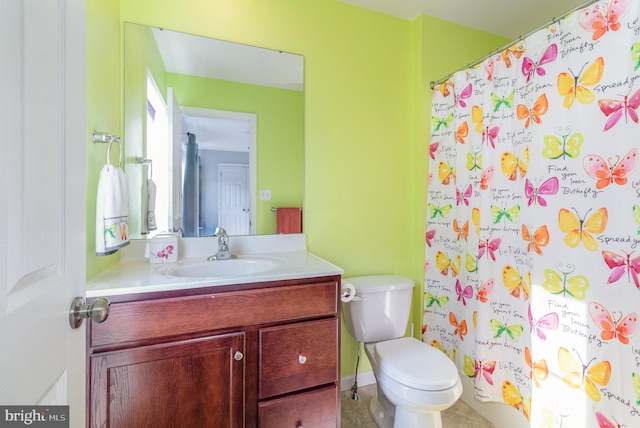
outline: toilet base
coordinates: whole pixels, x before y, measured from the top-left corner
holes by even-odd
[[[377,395],[370,401],[369,412],[376,425],[380,428],[442,428],[441,411],[414,413],[392,405],[392,409],[387,409],[382,405]]]
[[[394,411],[385,410],[376,396],[372,398],[370,403],[369,410],[370,415],[378,427],[379,428],[394,428]]]
[[[393,428],[442,428],[441,414],[439,411],[416,413],[409,412],[402,408],[396,407]]]

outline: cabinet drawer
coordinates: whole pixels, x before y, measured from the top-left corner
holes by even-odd
[[[334,385],[321,389],[292,395],[259,403],[258,410],[259,428],[297,428],[302,427],[325,428],[334,428],[338,426],[337,415],[337,387]]]
[[[259,383],[259,395],[261,399],[337,381],[338,376],[337,367],[338,345],[337,340],[339,327],[337,318],[305,322],[261,329],[259,333],[259,360],[260,364]]]
[[[111,304],[109,316],[105,322],[99,324],[89,323],[90,347],[96,347],[175,336],[205,332],[219,329],[278,322],[336,314],[338,309],[337,303],[338,285],[337,281],[316,282],[316,283],[201,295]]]

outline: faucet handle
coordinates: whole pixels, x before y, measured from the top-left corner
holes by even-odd
[[[227,235],[227,234],[226,230],[220,227],[216,227],[215,231],[214,232],[214,236],[219,237],[217,236]]]

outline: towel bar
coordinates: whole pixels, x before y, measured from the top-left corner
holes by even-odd
[[[92,141],[94,144],[97,143],[105,143],[120,142],[120,137],[116,135],[108,134],[110,133],[94,131],[92,135]]]

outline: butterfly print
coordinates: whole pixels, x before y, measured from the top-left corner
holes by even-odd
[[[465,108],[467,105],[465,101],[467,99],[472,95],[472,85],[470,82],[460,93],[457,98],[457,102],[461,107]]]
[[[639,121],[637,110],[640,105],[640,89],[630,96],[622,96],[623,100],[603,99],[598,101],[599,108],[608,118],[604,127],[604,131],[607,131],[617,124],[623,115],[625,116],[625,121],[628,121],[630,117],[633,122],[638,123]]]
[[[554,312],[547,313],[539,319],[535,320],[532,313],[531,304],[528,307],[528,317],[530,325],[530,332],[535,332],[538,337],[542,340],[546,340],[546,335],[543,329],[553,331],[557,330],[559,326],[559,317],[558,313]]]
[[[525,361],[531,369],[529,377],[533,380],[536,387],[540,387],[542,381],[546,380],[549,373],[547,364],[545,359],[533,361],[531,355],[529,348],[525,346]]]
[[[523,60],[522,67],[522,73],[526,78],[526,82],[528,84],[532,77],[536,74],[541,77],[546,75],[546,70],[541,66],[543,66],[552,62],[557,58],[558,48],[555,43],[549,46],[544,52],[540,58],[539,61],[535,62],[530,58],[525,56]]]
[[[616,338],[623,344],[629,344],[629,338],[636,333],[638,325],[638,318],[635,312],[623,317],[621,312],[615,311],[611,313],[602,305],[596,302],[591,302],[588,307],[589,315],[597,327],[601,329],[601,338],[604,340],[610,340]]]
[[[606,386],[610,380],[611,372],[611,365],[609,361],[603,361],[592,364],[596,358],[592,359],[585,364],[575,350],[577,357],[564,347],[560,347],[558,353],[558,363],[561,371],[569,373],[563,377],[563,382],[573,389],[582,388],[593,401],[601,401],[601,393],[597,385]]]
[[[472,195],[472,184],[469,184],[465,190],[461,192],[460,188],[456,188],[456,205],[461,205],[459,204],[463,203],[467,206],[469,206],[469,199]]]
[[[513,296],[517,298],[522,297],[525,301],[529,298],[531,286],[531,273],[529,270],[524,276],[515,268],[509,265],[505,265],[502,272],[503,283],[505,287],[510,293]]]
[[[612,271],[608,279],[607,283],[610,284],[619,280],[623,276],[626,271],[627,275],[627,278],[629,282],[633,279],[635,286],[640,290],[640,281],[639,277],[640,273],[640,256],[632,258],[631,256],[633,252],[628,254],[620,255],[610,251],[603,250],[602,255],[606,264]]]
[[[604,232],[606,228],[608,220],[608,212],[606,208],[602,207],[589,216],[590,208],[582,219],[574,208],[575,214],[566,208],[561,208],[559,212],[558,219],[559,227],[562,232],[567,233],[564,239],[565,244],[572,248],[577,248],[581,242],[588,251],[596,251],[598,248],[598,243],[592,234],[600,234]]]
[[[434,238],[436,234],[436,230],[434,229],[430,229],[432,230],[427,230],[425,236],[426,244],[430,247],[431,247],[431,243]]]
[[[495,282],[493,278],[491,278],[483,284],[481,286],[478,290],[476,295],[477,299],[478,300],[482,303],[486,303],[488,301],[488,297],[492,292],[494,290]]]
[[[439,142],[435,142],[431,144],[430,145],[429,150],[429,154],[432,160],[435,160],[435,156],[439,146]]]
[[[595,99],[594,93],[586,86],[593,86],[600,82],[603,74],[604,66],[604,59],[599,57],[584,70],[585,65],[581,71],[576,75],[569,68],[569,73],[565,72],[560,73],[558,77],[558,92],[561,97],[564,97],[563,106],[568,109],[572,107],[574,100],[578,100],[581,104],[591,104]]]
[[[484,362],[476,359],[475,361],[469,356],[465,354],[464,359],[463,370],[466,375],[471,378],[477,378],[481,375],[486,380],[489,385],[493,385],[492,375],[495,369],[496,365],[496,361]]]
[[[630,0],[611,0],[609,4],[603,2],[599,2],[595,5],[581,11],[578,19],[581,27],[587,31],[593,33],[592,39],[597,40],[610,31],[617,31],[621,26],[619,19],[625,14],[630,4]]]
[[[471,285],[467,285],[467,286],[463,288],[462,285],[458,279],[456,279],[455,289],[458,296],[458,301],[462,301],[463,305],[466,306],[466,300],[468,299],[472,299],[473,297],[473,293],[474,291],[472,286]]]
[[[586,291],[589,287],[589,282],[587,277],[583,275],[576,275],[569,277],[570,274],[573,273],[574,268],[571,266],[569,271],[559,273],[552,269],[544,269],[544,276],[545,280],[542,284],[542,288],[546,291],[554,295],[558,295],[562,294],[564,298],[568,295],[579,300],[584,300],[586,296]]]
[[[536,100],[531,108],[530,108],[523,104],[518,104],[516,110],[517,116],[519,120],[525,119],[525,128],[528,128],[532,123],[541,124],[542,122],[541,116],[545,114],[548,110],[549,105],[547,100],[546,94],[541,94]]]
[[[449,316],[449,320],[450,324],[454,327],[454,336],[459,336],[460,340],[464,341],[464,336],[468,333],[468,329],[466,320],[462,320],[459,324],[454,312],[450,312]]]
[[[557,194],[559,187],[559,181],[557,177],[551,177],[543,182],[538,188],[534,187],[530,180],[527,178],[525,182],[525,195],[528,199],[528,206],[531,206],[532,204],[539,205],[543,207],[547,207],[547,202],[542,196],[546,196],[553,195]]]
[[[541,248],[547,246],[550,240],[548,229],[546,225],[543,225],[538,228],[531,234],[530,230],[526,224],[522,224],[522,237],[525,242],[527,242],[527,252],[535,251],[538,255],[544,255]]]
[[[495,255],[501,243],[501,237],[490,239],[480,239],[478,249],[478,258],[481,259],[485,253],[494,261],[497,259]]]
[[[620,185],[625,185],[628,181],[627,177],[635,170],[638,160],[638,150],[634,148],[627,153],[622,159],[618,156],[614,165],[609,158],[608,164],[601,156],[594,154],[586,155],[583,160],[583,168],[591,178],[596,179],[596,189],[602,189],[613,183]]]

